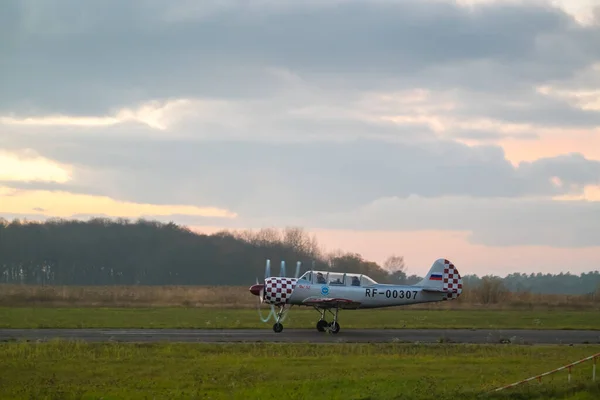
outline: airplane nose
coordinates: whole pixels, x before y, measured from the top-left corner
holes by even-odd
[[[258,296],[260,295],[260,291],[263,289],[264,285],[262,284],[256,284],[252,286],[251,286],[249,290],[253,295]]]

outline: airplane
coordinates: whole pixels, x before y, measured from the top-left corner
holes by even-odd
[[[285,261],[281,261],[280,276],[270,276],[270,259],[266,262],[264,283],[257,282],[249,288],[250,293],[258,297],[259,314],[262,321],[267,322],[272,315],[275,320],[272,331],[279,333],[283,331],[282,323],[290,308],[295,305],[313,307],[322,315],[316,325],[318,331],[336,334],[341,330],[338,321],[338,313],[340,309],[352,310],[388,307],[453,300],[458,298],[462,292],[462,278],[453,263],[446,259],[440,258],[435,261],[425,277],[419,282],[413,285],[380,284],[365,274],[308,270],[298,279],[301,262],[297,263],[295,278],[285,277]],[[271,311],[265,320],[260,310],[260,304],[269,304]],[[327,322],[324,317],[326,310],[333,315],[333,322]],[[280,309],[275,312],[275,306]]]

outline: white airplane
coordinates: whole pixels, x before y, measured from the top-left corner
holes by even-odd
[[[259,308],[261,303],[270,305],[271,311],[265,319],[259,309],[259,314],[263,322],[267,322],[273,314],[275,321],[272,329],[277,333],[282,332],[286,312],[293,306],[312,306],[322,315],[315,328],[321,332],[328,331],[334,334],[339,333],[338,313],[339,309],[367,309],[444,301],[458,298],[462,292],[462,278],[453,263],[445,259],[437,259],[423,280],[414,285],[379,284],[369,277],[363,274],[309,270],[298,279],[301,262],[297,263],[295,278],[285,277],[285,261],[281,262],[280,277],[270,276],[270,260],[267,260],[264,283],[257,283],[249,288],[252,294],[258,296]],[[333,321],[329,323],[325,319],[326,310],[333,314]],[[279,307],[279,311],[275,313],[275,307]]]

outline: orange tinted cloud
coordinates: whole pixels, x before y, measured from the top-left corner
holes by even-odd
[[[504,139],[498,142],[505,150],[506,158],[515,165],[522,161],[533,161],[540,158],[547,157],[553,157],[564,154],[576,152],[581,153],[587,158],[596,160],[600,160],[600,129],[578,130],[566,129],[561,132],[545,132],[540,139],[532,140]]]
[[[554,198],[554,200],[561,201],[578,201],[582,200],[593,201],[600,201],[600,186],[596,185],[589,185],[584,188],[584,192],[580,195],[570,195],[558,196]]]
[[[63,183],[67,182],[71,179],[72,169],[70,166],[63,165],[43,157],[31,152],[21,152],[17,153],[4,151],[0,150],[0,181],[39,181]]]
[[[209,217],[236,218],[236,214],[230,211],[214,207],[200,207],[185,205],[158,205],[119,201],[105,196],[97,196],[56,191],[32,190],[19,190],[0,186],[0,211],[4,213],[25,214],[37,213],[41,208],[43,216],[68,217],[77,214],[100,214],[115,217],[140,217],[146,215],[166,215],[179,214]]]

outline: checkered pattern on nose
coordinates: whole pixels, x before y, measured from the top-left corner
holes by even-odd
[[[296,283],[296,279],[291,278],[279,277],[268,278],[265,282],[264,295],[264,302],[271,304],[285,304],[288,300],[292,293],[295,287]]]
[[[448,292],[447,297],[449,299],[457,299],[462,292],[462,279],[458,271],[454,265],[448,260],[444,260],[445,266],[443,276],[443,290]]]

